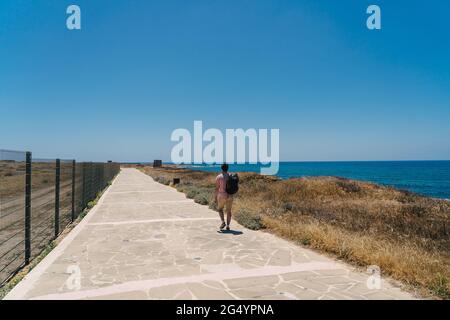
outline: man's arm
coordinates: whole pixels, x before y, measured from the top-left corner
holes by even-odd
[[[217,198],[219,190],[219,185],[220,187],[219,180],[220,179],[216,178],[215,185],[215,194],[214,198],[217,203]]]

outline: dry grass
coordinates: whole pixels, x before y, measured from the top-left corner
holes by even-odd
[[[319,177],[283,180],[251,173],[240,173],[240,190],[235,200],[234,213],[236,220],[247,227],[254,229],[264,228],[271,232],[302,244],[334,255],[339,258],[360,266],[377,265],[381,268],[382,272],[419,289],[425,294],[431,292],[434,296],[450,300],[450,201],[438,200],[374,184],[333,177]],[[181,184],[176,188],[197,200],[200,194],[210,204],[216,174],[212,173],[182,169],[171,166],[159,169],[140,167],[142,171],[167,184],[175,177],[181,178]]]
[[[17,196],[24,194],[25,184],[25,163],[23,162],[0,161],[0,193],[4,198]],[[32,179],[31,179],[33,191],[46,188],[50,188],[54,186],[55,178],[55,162],[33,162],[32,165]],[[61,182],[63,183],[71,180],[72,176],[71,165],[73,164],[61,162]]]

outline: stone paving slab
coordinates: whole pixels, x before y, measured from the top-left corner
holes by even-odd
[[[134,169],[123,169],[96,205],[74,230],[7,295],[5,299],[413,299],[413,296],[383,279],[381,283],[381,289],[369,289],[367,285],[368,274],[362,273],[347,265],[264,232],[247,230],[233,221],[232,232],[217,232],[219,223],[218,214],[205,206],[198,205],[174,189],[155,182],[148,176]]]

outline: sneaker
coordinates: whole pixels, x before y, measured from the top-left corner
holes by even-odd
[[[225,222],[222,222],[221,226],[220,224],[220,230],[223,230],[226,226]]]
[[[227,232],[228,231],[230,230],[230,226],[228,224],[226,227]]]

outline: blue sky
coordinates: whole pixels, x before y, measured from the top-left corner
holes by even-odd
[[[280,128],[280,160],[383,160],[450,159],[450,28],[449,24],[450,2],[441,0],[424,1],[238,0],[159,1],[91,0],[51,1],[1,0],[0,8],[0,149],[32,150],[36,157],[57,157],[84,160],[148,161],[158,157],[169,161],[171,147],[170,134],[176,128],[192,128],[194,120],[202,120],[206,128]],[[369,31],[366,27],[366,7],[377,3],[382,9],[382,31]],[[82,31],[66,30],[66,7],[71,4],[80,5],[82,12]]]

